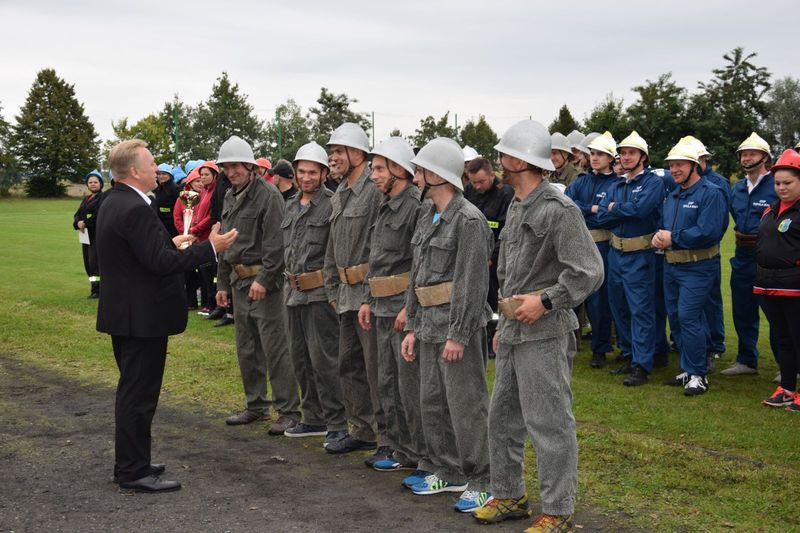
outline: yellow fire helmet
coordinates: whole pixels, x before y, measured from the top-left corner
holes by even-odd
[[[649,156],[648,145],[646,141],[634,130],[631,134],[618,143],[617,149],[625,147],[635,148],[641,150],[644,154]]]
[[[685,139],[687,138],[682,138],[669,152],[665,159],[666,161],[677,160],[681,160],[690,161],[695,163],[699,163],[699,157],[698,152],[693,143]]]
[[[588,148],[591,149],[597,150],[615,157],[617,153],[616,149],[617,145],[612,135],[608,130],[601,135],[597,137],[588,144]]]
[[[750,136],[741,143],[737,149],[737,153],[746,150],[756,150],[764,152],[769,156],[771,155],[769,144],[761,137],[753,131]]]
[[[700,140],[693,136],[689,135],[681,138],[679,142],[689,142],[697,149],[698,157],[711,156],[704,144]]]

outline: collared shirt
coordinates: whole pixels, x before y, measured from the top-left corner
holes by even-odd
[[[450,339],[465,345],[475,332],[484,327],[491,316],[491,309],[487,302],[489,279],[488,261],[494,245],[492,234],[482,213],[464,198],[461,191],[457,191],[437,222],[433,222],[433,216],[436,211],[435,204],[426,202],[423,206],[412,240],[413,260],[409,285],[406,295],[407,330],[414,331],[416,338],[424,342],[440,343]],[[446,282],[452,282],[451,302],[445,304],[427,307],[420,306],[414,288],[437,285]]]
[[[218,285],[220,290],[229,292],[232,285],[241,290],[255,281],[270,291],[282,290],[284,265],[283,248],[283,239],[280,229],[285,210],[285,204],[277,188],[262,179],[251,180],[245,188],[236,191],[232,188],[226,192],[222,212],[222,233],[226,232],[234,228],[238,229],[238,236],[231,246],[220,255],[218,269]],[[261,265],[261,269],[254,277],[240,279],[233,268],[237,263],[248,266]]]
[[[508,345],[569,334],[578,328],[578,321],[573,309],[602,285],[604,274],[603,260],[584,222],[584,217],[574,203],[545,180],[524,199],[514,201],[509,209],[505,228],[500,236],[500,253],[498,271],[501,298],[543,290],[553,305],[552,310],[530,325],[501,316],[499,326],[499,341]]]
[[[405,188],[392,198],[385,195],[380,205],[378,214],[372,229],[369,260],[369,277],[382,277],[405,273],[410,271],[412,260],[411,242],[420,209],[420,190],[412,183],[408,183]],[[397,295],[385,297],[374,297],[370,295],[370,305],[373,313],[380,317],[395,317],[405,305],[405,292]]]
[[[288,201],[284,218],[281,225],[283,237],[286,271],[295,275],[316,271],[323,268],[330,227],[331,203],[332,192],[323,186],[316,190],[308,204],[304,206],[300,202],[302,195],[298,194]],[[328,302],[324,286],[307,291],[303,291],[289,287],[287,283],[285,291],[285,302],[287,306],[297,306],[319,301]]]
[[[774,179],[772,174],[768,173],[767,175],[760,177],[756,185],[751,190],[748,178],[741,179],[732,187],[730,209],[734,224],[734,230],[743,233],[752,235],[758,233],[759,222],[766,209],[778,199],[774,189]],[[737,247],[735,251],[748,254],[754,255],[754,248]]]
[[[132,186],[126,183],[122,183],[125,185],[129,187],[135,191],[147,204],[148,205],[150,205],[152,201],[151,198],[141,191],[135,187]]]
[[[750,179],[749,178],[745,178],[745,180],[747,184],[747,188],[748,194],[751,194],[753,190],[757,187],[764,178],[770,174],[770,172],[766,172],[765,174],[759,175],[755,183],[752,183]]]
[[[570,185],[582,173],[571,162],[567,162],[560,171],[557,170],[550,173],[548,180],[551,183],[557,183],[566,186]]]
[[[329,301],[336,301],[336,309],[339,314],[349,311],[358,311],[363,303],[369,303],[369,287],[366,277],[362,283],[351,285],[340,282],[337,267],[350,267],[369,262],[370,230],[377,216],[382,195],[370,178],[371,170],[368,165],[351,187],[344,177],[331,199],[332,206],[330,235],[326,250],[325,269],[326,289]]]

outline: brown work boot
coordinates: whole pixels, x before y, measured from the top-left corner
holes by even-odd
[[[270,427],[268,430],[268,435],[283,435],[286,430],[292,428],[296,426],[298,422],[295,420],[284,415],[281,415]]]
[[[564,533],[573,532],[573,526],[572,515],[566,516],[549,515],[542,513],[536,518],[531,526],[525,530],[525,533]]]
[[[270,418],[267,414],[259,413],[246,409],[229,417],[224,421],[228,425],[242,425],[251,423],[258,420]]]

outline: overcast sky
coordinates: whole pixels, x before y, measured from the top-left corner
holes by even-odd
[[[530,116],[548,125],[565,102],[580,121],[608,92],[632,102],[631,87],[670,71],[678,83],[694,92],[698,80],[709,80],[712,69],[723,65],[722,55],[738,45],[759,53],[755,63],[768,68],[775,78],[798,75],[797,3],[786,1],[701,0],[653,3],[638,1],[436,1],[228,1],[72,1],[0,0],[0,73],[0,102],[3,116],[12,123],[39,69],[50,67],[71,84],[102,139],[111,136],[111,122],[127,116],[133,121],[158,110],[176,93],[190,105],[205,100],[221,71],[227,71],[263,119],[272,118],[276,106],[291,97],[305,109],[313,104],[322,86],[358,99],[355,110],[375,113],[376,138],[381,141],[395,126],[408,136],[426,115],[457,114],[459,126],[483,113],[498,134],[517,120]]]

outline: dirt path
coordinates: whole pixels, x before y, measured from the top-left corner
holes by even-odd
[[[323,452],[320,439],[291,439],[267,436],[265,423],[229,429],[221,419],[176,408],[170,397],[163,396],[154,422],[154,461],[167,463],[167,478],[182,481],[183,491],[159,495],[120,493],[110,479],[113,460],[113,390],[83,386],[53,374],[31,369],[9,354],[0,354],[0,469],[3,473],[0,488],[0,531],[212,531],[216,532],[279,531],[491,531],[523,531],[529,521],[478,526],[471,517],[450,509],[457,495],[414,496],[400,485],[403,473],[378,473],[366,468],[362,462],[367,453],[332,456]],[[576,522],[583,525],[582,531],[620,530],[603,519],[588,513],[578,513]]]

